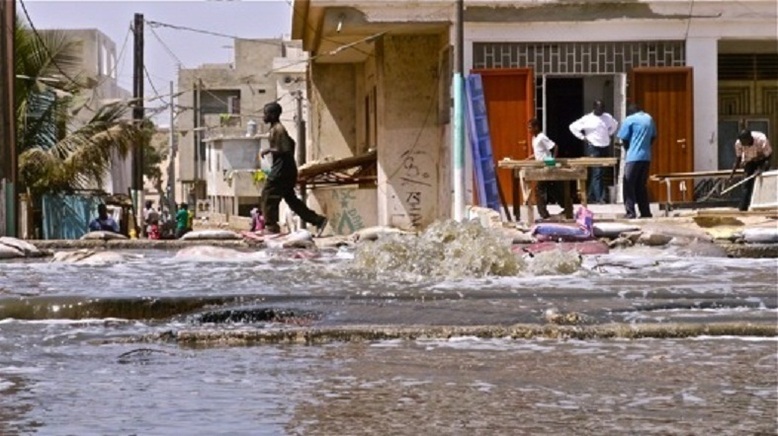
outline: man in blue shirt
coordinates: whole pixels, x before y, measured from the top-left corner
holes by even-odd
[[[117,233],[120,231],[119,226],[115,220],[107,214],[107,208],[105,204],[99,204],[97,209],[98,211],[98,217],[94,219],[90,222],[88,226],[90,231],[105,231]]]
[[[626,213],[626,217],[631,219],[636,218],[635,206],[636,202],[642,219],[652,217],[649,203],[647,186],[651,157],[651,150],[656,137],[656,128],[652,117],[646,113],[635,103],[631,103],[627,110],[627,115],[617,134],[622,141],[626,154],[623,181],[623,190]]]

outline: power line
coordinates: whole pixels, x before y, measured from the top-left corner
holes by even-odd
[[[183,63],[181,60],[169,47],[161,38],[155,31],[153,26],[149,25],[149,29],[157,40],[162,46],[165,50],[177,63],[179,68],[183,67]]]
[[[151,76],[145,64],[144,63],[143,67],[146,78],[148,81],[156,97],[160,97],[160,101],[167,106],[169,103],[164,100],[160,95],[159,92],[153,82],[151,78]]]
[[[176,25],[154,21],[146,20],[146,22],[150,28],[159,27],[165,27],[177,30],[182,30],[197,33],[220,37],[234,39],[248,39],[262,43],[278,46],[282,43],[280,40],[275,40],[277,41],[242,37],[206,30],[193,28],[185,26]]]
[[[44,42],[41,36],[34,25],[29,14],[24,1],[19,0],[19,3],[22,7],[24,14],[27,19],[29,25],[41,45],[48,56],[50,62],[52,63],[62,76],[69,80],[72,84],[80,88],[84,85],[80,84],[63,70],[56,61],[53,56],[49,49]]]

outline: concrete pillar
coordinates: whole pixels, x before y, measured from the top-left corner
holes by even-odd
[[[379,224],[405,228],[424,227],[437,219],[439,190],[449,185],[448,181],[441,178],[440,142],[441,138],[437,117],[437,91],[439,76],[437,72],[440,41],[438,35],[393,35],[384,37],[377,45],[378,75],[379,79],[378,92],[378,186],[377,193]]]
[[[686,42],[686,65],[693,68],[694,140],[694,171],[700,171],[718,170],[718,138],[718,71],[717,67],[718,43],[717,39],[713,37],[689,38]]]

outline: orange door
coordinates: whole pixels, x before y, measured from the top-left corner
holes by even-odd
[[[650,174],[661,174],[681,172],[693,172],[694,166],[693,108],[692,68],[682,67],[668,67],[664,68],[635,68],[632,72],[629,87],[631,101],[635,102],[654,118],[657,130],[657,138],[652,151]],[[666,186],[655,182],[649,182],[650,200],[663,202],[667,200]],[[692,201],[694,188],[693,179],[688,179],[686,183],[685,201]],[[679,201],[683,199],[679,183],[675,182],[671,193],[672,201]]]
[[[534,116],[534,87],[532,69],[488,69],[486,70],[473,70],[472,73],[480,74],[482,78],[494,160],[497,168],[497,162],[506,157],[514,159],[523,159],[531,154],[531,143],[526,123]],[[498,180],[503,192],[505,201],[513,204],[514,195],[510,170],[497,169]]]

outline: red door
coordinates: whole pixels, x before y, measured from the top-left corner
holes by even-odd
[[[694,171],[693,107],[692,68],[684,67],[665,67],[663,68],[636,68],[632,71],[629,89],[630,99],[640,105],[654,119],[657,130],[657,137],[652,154],[650,174],[662,174]],[[666,187],[655,182],[650,182],[649,187],[651,201],[665,202],[667,198]],[[672,201],[682,201],[682,196],[679,183],[673,183]],[[687,190],[685,200],[689,201],[693,200],[693,178],[685,181]]]
[[[514,159],[524,159],[531,154],[531,143],[527,126],[528,121],[534,116],[534,83],[532,69],[526,68],[519,69],[495,69],[473,70],[472,73],[480,74],[482,78],[495,167],[499,161],[507,157]],[[509,170],[497,169],[498,181],[502,189],[506,201],[510,203],[514,197],[511,174]]]

